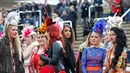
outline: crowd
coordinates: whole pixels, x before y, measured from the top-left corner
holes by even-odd
[[[47,4],[47,0],[45,0],[45,3],[43,4],[28,3],[24,5],[19,4],[17,5],[13,5],[11,11],[7,12],[3,9],[1,10],[0,15],[0,73],[129,73],[130,71],[130,62],[128,58],[129,56],[128,52],[127,39],[126,35],[125,30],[124,30],[115,24],[111,24],[104,19],[102,19],[95,21],[89,30],[87,37],[83,43],[79,46],[79,51],[76,53],[74,53],[74,44],[75,40],[77,40],[76,30],[77,18],[78,20],[77,12],[78,8],[77,3],[75,0],[69,3],[69,4],[64,0],[60,0],[60,4],[59,2],[53,12],[49,4]],[[115,3],[117,3],[116,6],[119,2],[111,2],[107,0],[104,0],[104,2],[101,0],[93,0],[94,2],[93,1],[94,8],[91,8],[91,14],[93,18],[108,17],[106,16],[110,15],[111,9],[106,8],[107,10],[103,11],[105,8],[102,7],[112,6],[113,9],[114,7],[114,11],[112,11],[112,15],[117,12],[117,15],[121,16],[121,9],[119,5],[119,7],[115,7]],[[92,4],[87,1],[87,0],[83,0],[85,1],[81,4],[81,17],[84,21],[88,20],[88,7],[92,5]],[[31,14],[26,11],[38,11],[36,10],[40,10],[42,14],[41,19],[42,17],[42,24],[35,28],[37,20],[39,22],[38,18],[39,14],[35,13]],[[22,30],[20,30],[21,33],[19,37],[18,29],[19,30],[18,28],[20,24],[24,25]],[[23,14],[19,15],[18,11],[23,11],[27,12],[24,17],[24,15]],[[102,6],[103,3],[106,3],[107,6]],[[66,22],[64,21],[71,21],[72,23],[73,24]]]

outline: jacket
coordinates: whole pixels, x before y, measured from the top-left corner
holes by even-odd
[[[9,38],[6,36],[5,36],[1,39],[0,40],[0,73],[12,73],[12,64],[11,51],[9,45]],[[15,72],[18,73],[25,73],[24,70],[22,62],[19,60],[19,55],[20,54],[16,53],[14,55],[15,68]]]

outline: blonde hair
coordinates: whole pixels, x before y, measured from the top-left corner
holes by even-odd
[[[12,43],[14,46],[15,44],[15,47],[18,52],[19,56],[19,60],[22,61],[22,52],[21,45],[19,37],[19,34],[17,32],[17,36]],[[6,24],[5,27],[5,37],[6,35],[9,39],[10,41],[11,39],[9,32],[8,32],[11,27],[14,26],[18,26],[16,25]]]
[[[86,42],[84,42],[79,46],[79,50],[82,51],[84,47],[85,48],[90,46],[90,41],[89,40],[91,39],[89,39],[91,35],[91,32],[90,32],[87,37],[85,41]]]

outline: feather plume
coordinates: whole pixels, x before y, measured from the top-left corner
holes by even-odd
[[[25,26],[25,27],[22,31],[22,37],[24,38],[30,35],[31,35],[35,34],[33,26]]]
[[[104,33],[102,32],[106,30],[105,25],[106,27],[106,23],[104,19],[101,20],[97,21],[93,28],[94,33],[95,32],[99,32],[100,30],[100,35],[102,35]]]
[[[10,12],[5,19],[5,24],[14,25],[18,25],[18,23],[20,19],[19,13],[15,11],[11,12]]]

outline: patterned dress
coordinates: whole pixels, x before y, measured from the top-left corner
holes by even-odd
[[[82,66],[82,73],[102,73],[102,70],[104,61],[106,54],[106,50],[102,48],[88,47],[89,48],[84,48],[84,50],[82,54],[82,60],[81,58]],[[95,70],[97,71],[93,70],[87,70],[87,67],[101,67],[101,69],[99,70]]]
[[[124,72],[126,68],[126,64],[127,60],[126,62],[127,55],[126,51],[127,53],[127,48],[124,48],[122,53],[121,56],[120,56],[118,61],[115,67],[114,68],[116,71],[116,73],[124,73]],[[107,53],[106,58],[104,64],[104,66],[108,68],[109,70],[111,68],[112,60],[114,57],[114,48],[112,48],[116,46],[111,46],[109,50],[107,50]]]

